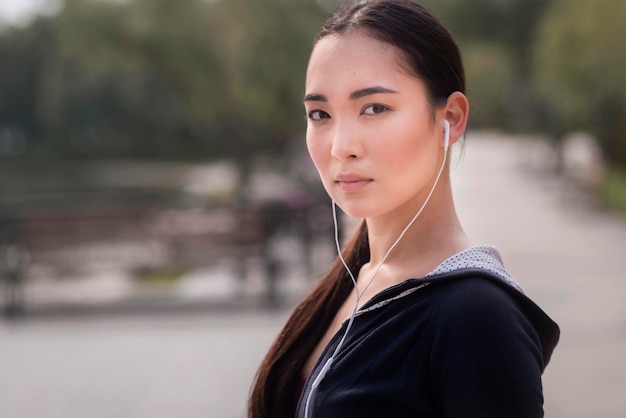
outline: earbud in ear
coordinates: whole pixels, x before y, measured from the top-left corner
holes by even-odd
[[[448,120],[446,119],[444,119],[444,151],[448,151],[450,132],[450,124]]]

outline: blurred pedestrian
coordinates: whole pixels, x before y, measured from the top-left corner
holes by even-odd
[[[24,275],[30,260],[30,254],[26,248],[18,244],[11,244],[0,247],[0,275],[2,276],[4,284],[3,288],[4,298],[4,315],[9,318],[15,317],[22,313],[24,308]]]
[[[449,172],[448,147],[458,143],[466,128],[469,112],[462,61],[457,45],[443,25],[423,7],[409,0],[372,0],[344,5],[327,21],[316,39],[307,70],[304,104],[308,118],[307,146],[328,194],[347,214],[364,220],[319,284],[296,308],[260,366],[249,400],[249,418],[309,417],[400,417],[527,418],[544,416],[541,377],[560,335],[558,327],[525,293],[504,268],[496,247],[474,244],[464,232],[454,207]]]

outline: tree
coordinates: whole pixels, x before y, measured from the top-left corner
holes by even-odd
[[[40,19],[27,29],[13,29],[3,32],[0,41],[0,128],[11,132],[12,136],[21,138],[38,136],[42,128],[37,121],[37,92],[39,85],[41,72],[45,61],[54,51],[54,44],[52,40],[53,27],[49,19]]]
[[[501,128],[509,127],[508,119],[511,115],[513,104],[511,89],[515,82],[513,66],[515,62],[510,49],[498,42],[482,42],[475,41],[466,44],[463,50],[464,63],[467,79],[468,89],[467,94],[471,104],[470,127],[481,126],[495,126]]]
[[[626,14],[626,0],[599,0],[592,2],[581,0],[559,0],[553,5],[538,29],[535,43],[536,79],[543,95],[544,107],[549,110],[550,120],[545,123],[556,135],[572,130],[582,129],[590,131],[596,135],[606,158],[611,163],[626,166],[626,55],[623,51],[623,41],[626,37],[626,27],[622,19]]]
[[[472,111],[471,121],[474,126],[507,128],[521,130],[536,129],[538,116],[535,110],[537,99],[532,77],[532,39],[535,27],[549,6],[552,0],[477,0],[460,2],[455,0],[423,0],[425,4],[437,14],[451,31],[460,44],[464,58],[470,98],[476,112]]]
[[[304,126],[304,110],[301,102],[304,92],[304,75],[314,36],[325,18],[322,10],[311,1],[275,0],[264,2],[241,0],[230,0],[221,3],[224,18],[229,22],[238,23],[222,28],[229,73],[233,76],[232,94],[236,107],[232,109],[233,114],[240,116],[235,119],[246,118],[249,123],[247,132],[241,132],[248,138],[256,138],[256,144],[250,144],[253,148],[276,152],[282,150],[286,145]]]
[[[53,60],[49,60],[44,84],[40,92],[41,114],[48,138],[71,155],[102,158],[111,157],[189,158],[195,155],[208,156],[221,153],[220,146],[217,140],[219,113],[215,111],[228,95],[224,87],[226,74],[223,70],[212,41],[216,38],[208,30],[217,19],[209,5],[199,0],[174,2],[159,0],[141,0],[125,3],[79,0],[70,0],[55,21],[59,52]]]
[[[278,153],[304,126],[301,101],[304,82],[304,72],[314,34],[324,18],[321,8],[311,1],[268,0],[261,3],[251,0],[212,1],[200,0],[129,0],[122,2],[95,0],[67,0],[61,12],[50,20],[41,46],[26,53],[13,45],[15,35],[0,34],[0,59],[15,58],[6,80],[21,80],[13,91],[8,84],[0,84],[0,97],[10,93],[17,97],[28,91],[30,107],[24,107],[19,119],[6,100],[0,102],[0,118],[11,118],[17,126],[28,126],[32,152],[68,158],[120,158],[205,159],[225,157],[247,160],[256,152]],[[35,33],[35,25],[23,31],[30,36]]]

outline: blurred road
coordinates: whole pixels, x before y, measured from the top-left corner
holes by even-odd
[[[12,326],[0,326],[0,417],[7,418],[124,418],[243,417],[248,388],[256,369],[279,326],[285,319],[283,314],[245,313],[231,313],[225,314],[191,314],[144,316],[92,316],[86,319],[72,318],[34,319]]]
[[[507,266],[533,299],[562,326],[562,339],[544,376],[546,418],[626,417],[626,362],[622,360],[626,349],[626,305],[623,301],[626,290],[626,220],[598,211],[560,181],[542,174],[544,159],[540,145],[483,134],[469,135],[463,156],[454,160],[453,175],[459,211],[468,232],[477,242],[498,245]],[[82,318],[58,315],[51,317],[39,315],[14,323],[0,323],[0,416],[13,418],[194,417],[234,418],[243,416],[249,385],[259,361],[287,316],[286,310],[274,313],[232,309],[228,311],[204,311],[165,315],[161,314],[101,315]]]

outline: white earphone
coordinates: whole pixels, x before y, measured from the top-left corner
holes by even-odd
[[[448,151],[450,132],[450,124],[448,120],[446,119],[444,119],[444,151]]]

